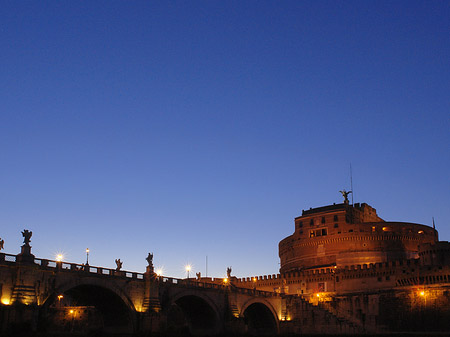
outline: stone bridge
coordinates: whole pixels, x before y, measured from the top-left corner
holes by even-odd
[[[275,334],[280,332],[282,323],[286,321],[286,300],[281,294],[236,287],[230,278],[220,282],[209,279],[180,279],[158,276],[153,271],[153,267],[150,262],[145,273],[132,272],[66,262],[35,258],[24,244],[21,254],[15,255],[0,253],[0,333],[20,330],[57,332],[61,331],[82,333],[97,330],[111,334],[130,334],[139,332],[188,333],[196,335],[211,335],[228,333]]]

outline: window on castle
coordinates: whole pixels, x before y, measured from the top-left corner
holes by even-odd
[[[314,221],[312,218],[310,221],[310,226],[313,226],[314,225]]]
[[[323,225],[325,222],[325,217],[322,217],[321,222]]]
[[[334,215],[334,221],[338,221],[338,216],[336,215]]]
[[[335,223],[334,226],[334,228],[338,228],[338,223]]]
[[[351,229],[348,231],[350,233],[354,231],[355,230]]]
[[[303,227],[303,222],[301,221],[298,223],[298,227],[301,228]]]
[[[327,228],[322,228],[320,229],[310,230],[310,236],[311,238],[314,237],[326,236],[327,234]]]

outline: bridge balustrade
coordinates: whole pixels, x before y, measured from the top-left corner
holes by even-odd
[[[44,268],[61,270],[65,270],[75,272],[87,272],[89,273],[107,276],[123,277],[142,280],[144,279],[144,274],[135,272],[125,271],[116,272],[116,270],[114,269],[99,267],[73,263],[51,260],[38,258],[34,258],[34,263]],[[0,253],[0,263],[5,262],[13,263],[17,263],[17,255],[10,254],[4,253]]]
[[[1,253],[2,256],[3,254],[3,258],[4,259],[0,258],[0,261],[11,262],[16,262],[16,255],[7,254],[5,253]]]

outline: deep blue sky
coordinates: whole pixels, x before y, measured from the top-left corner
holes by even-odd
[[[155,266],[163,266],[167,276],[184,277],[183,264],[190,263],[205,276],[205,259],[208,255],[208,275],[222,277],[230,265],[237,277],[278,273],[278,242],[294,231],[293,219],[305,209],[343,201],[338,190],[350,189],[349,166],[353,167],[354,202],[369,202],[385,220],[430,224],[433,215],[442,240],[450,240],[450,2],[444,1],[22,1],[2,1],[0,5],[0,235],[5,241],[5,252],[15,254],[20,251],[22,229],[31,229],[34,255],[51,259],[61,250],[69,262],[85,262],[85,247],[91,248],[90,264],[115,268],[114,259],[121,258],[125,270],[145,271],[147,253],[153,251]]]

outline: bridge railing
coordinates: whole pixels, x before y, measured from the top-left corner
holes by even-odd
[[[4,253],[0,253],[0,263],[3,262],[16,262],[16,255],[8,254]]]
[[[139,279],[144,279],[144,274],[135,272],[125,271],[118,271],[114,269],[101,267],[82,264],[70,263],[66,262],[35,258],[35,263],[43,267],[48,268],[54,268],[59,270],[63,270],[88,273],[92,274],[108,276],[124,277],[128,278]]]
[[[134,279],[144,279],[144,274],[135,272],[125,271],[117,271],[114,269],[100,267],[81,264],[71,263],[60,261],[51,260],[38,258],[34,258],[34,263],[44,268],[49,269],[54,269],[62,271],[80,272],[94,274],[99,275],[121,277],[129,278]],[[0,253],[0,263],[14,263],[18,262],[17,255],[10,254],[4,253]]]
[[[180,279],[160,276],[159,280],[164,283],[182,285],[188,287],[202,288],[206,289],[227,290],[231,287],[233,291],[240,292],[238,293],[251,295],[253,296],[256,295],[263,297],[279,297],[282,295],[279,293],[259,290],[247,288],[240,288],[233,285],[227,284],[221,284],[201,281],[194,279]]]

